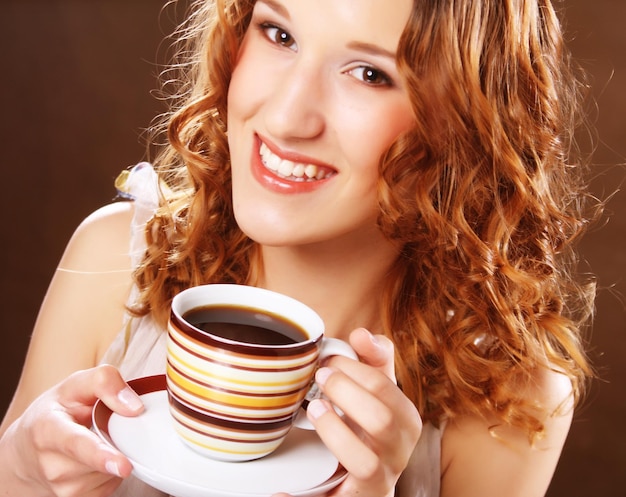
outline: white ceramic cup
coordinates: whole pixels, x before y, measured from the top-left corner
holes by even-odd
[[[227,461],[244,461],[260,458],[274,451],[282,442],[297,418],[299,427],[310,428],[298,413],[307,393],[313,390],[314,375],[322,359],[334,355],[342,355],[356,359],[356,354],[345,341],[324,337],[324,322],[311,308],[292,298],[272,291],[249,286],[229,284],[211,284],[187,289],[174,297],[168,327],[167,366],[167,390],[174,427],[182,440],[195,450],[211,458]],[[284,333],[276,334],[279,327]]]

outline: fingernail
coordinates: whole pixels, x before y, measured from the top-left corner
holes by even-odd
[[[333,371],[331,368],[327,367],[323,367],[319,369],[318,369],[315,376],[315,380],[318,384],[323,386],[326,382],[328,378],[332,373],[333,375]]]
[[[118,393],[118,399],[126,406],[133,411],[137,411],[141,409],[143,405],[140,399],[134,391],[130,388],[126,387]]]
[[[307,414],[313,418],[313,419],[317,419],[327,412],[328,410],[325,403],[318,399],[317,399],[310,402],[307,408]]]
[[[370,340],[375,346],[380,347],[380,341],[377,336],[370,332],[366,330],[369,336]]]
[[[105,468],[108,473],[115,476],[120,477],[121,477],[121,474],[118,465],[115,461],[107,461],[105,464]]]

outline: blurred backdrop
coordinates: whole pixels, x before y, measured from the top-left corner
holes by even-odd
[[[157,88],[158,63],[165,62],[163,39],[172,29],[172,11],[161,12],[163,0],[1,0],[0,5],[0,95],[2,100],[0,120],[1,210],[6,215],[0,243],[1,279],[0,412],[4,412],[15,388],[37,310],[64,247],[74,228],[85,216],[114,197],[113,181],[120,170],[145,158],[146,145],[142,132],[164,107],[151,93]],[[626,332],[624,303],[626,268],[626,195],[622,191],[626,150],[626,36],[623,25],[626,20],[625,0],[565,0],[556,2],[565,15],[565,23],[572,50],[590,75],[597,107],[592,113],[599,136],[593,158],[594,190],[602,198],[617,190],[608,204],[608,223],[593,230],[582,243],[582,254],[590,270],[597,274],[600,287],[595,321],[590,338],[590,353],[602,378],[594,383],[585,405],[577,412],[569,440],[549,493],[550,497],[626,497]]]

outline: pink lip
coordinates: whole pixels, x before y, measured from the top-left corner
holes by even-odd
[[[251,167],[253,175],[258,182],[267,189],[280,193],[293,194],[311,192],[326,184],[332,177],[321,180],[311,181],[293,181],[277,175],[265,167],[262,162],[259,152],[261,141],[258,135],[255,137],[251,160]],[[310,158],[300,154],[290,153],[279,150],[276,145],[268,141],[264,137],[263,141],[270,149],[274,153],[287,160],[309,164],[313,164],[322,167],[330,169],[329,166]]]

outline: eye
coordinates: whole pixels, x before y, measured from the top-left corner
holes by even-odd
[[[295,49],[296,47],[295,39],[285,30],[275,25],[268,23],[264,23],[260,25],[260,28],[268,39],[273,43],[286,47],[286,48]]]
[[[349,74],[369,85],[376,86],[392,86],[393,83],[391,79],[386,73],[371,66],[359,66],[347,72]]]

